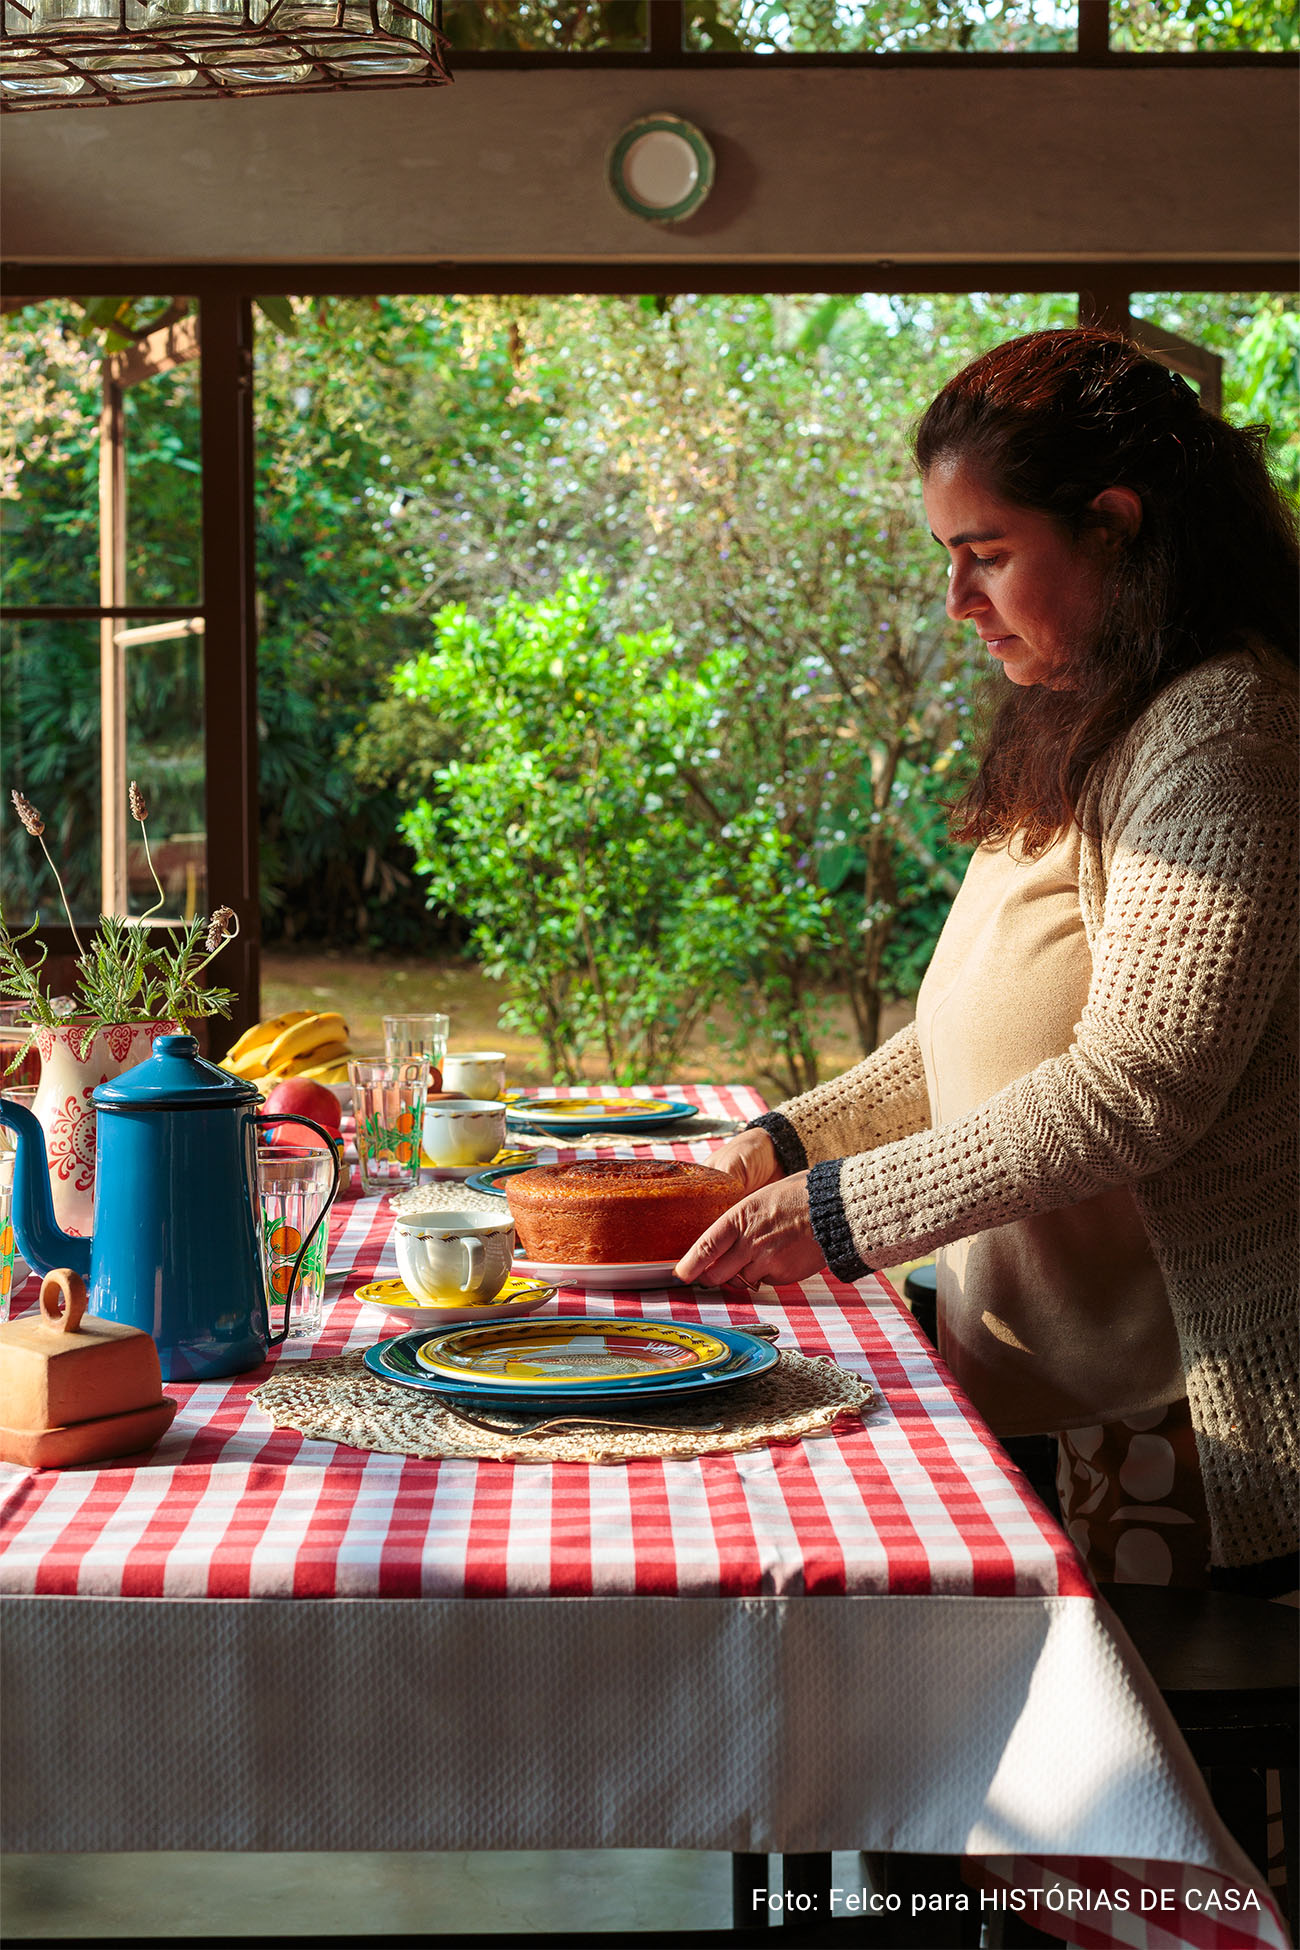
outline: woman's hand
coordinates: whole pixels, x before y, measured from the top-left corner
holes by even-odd
[[[675,1270],[680,1280],[718,1286],[734,1280],[751,1289],[765,1281],[771,1284],[796,1282],[825,1267],[825,1257],[813,1233],[810,1218],[806,1171],[761,1186],[720,1217],[680,1259]]]
[[[781,1178],[781,1170],[771,1137],[765,1129],[744,1129],[712,1151],[707,1161],[710,1167],[727,1173],[739,1181],[747,1194]]]

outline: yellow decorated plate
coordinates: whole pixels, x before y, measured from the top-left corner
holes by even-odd
[[[707,1369],[731,1357],[729,1345],[707,1331],[670,1322],[569,1317],[545,1321],[470,1328],[432,1338],[418,1348],[416,1358],[429,1372],[489,1387],[544,1386],[561,1390],[584,1385],[635,1382]]]
[[[560,1135],[568,1131],[597,1129],[614,1133],[628,1133],[673,1124],[699,1115],[697,1105],[651,1097],[516,1097],[507,1107],[507,1127]]]
[[[433,1330],[533,1314],[555,1296],[556,1286],[512,1274],[491,1301],[478,1303],[461,1296],[445,1301],[429,1301],[412,1294],[400,1279],[380,1279],[358,1288],[355,1296],[362,1304],[402,1316],[404,1332],[419,1326]]]

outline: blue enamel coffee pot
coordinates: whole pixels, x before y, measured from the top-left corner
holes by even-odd
[[[271,1331],[260,1237],[260,1204],[256,1153],[257,1127],[287,1120],[257,1112],[258,1090],[199,1057],[196,1039],[184,1033],[156,1037],[150,1059],[95,1090],[97,1161],[91,1238],[67,1235],[55,1224],[43,1128],[27,1108],[0,1097],[0,1123],[15,1131],[14,1226],[19,1250],[38,1273],[69,1267],[86,1280],[93,1314],[145,1330],[157,1345],[164,1380],[193,1381],[234,1374],[256,1367],[287,1331],[289,1308],[285,1303],[285,1328]],[[299,1247],[292,1282],[338,1187],[338,1156],[331,1133],[297,1113],[290,1121],[307,1125],[325,1139],[335,1168],[330,1198]]]

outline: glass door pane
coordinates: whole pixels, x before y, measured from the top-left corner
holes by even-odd
[[[128,628],[121,647],[125,653],[127,775],[139,784],[147,806],[148,857],[139,823],[130,818],[127,827],[127,909],[133,916],[151,912],[157,920],[184,921],[207,911],[207,860],[205,810],[203,634],[186,631],[162,640],[141,641],[139,633]]]
[[[0,329],[0,408],[4,414],[0,450],[0,499],[3,503],[4,546],[0,593],[11,604],[91,605],[98,601],[98,449],[102,393],[101,362],[96,347],[76,334],[76,308],[65,299],[24,306],[6,316]]]
[[[18,788],[36,807],[45,822],[44,842],[59,872],[76,922],[93,920],[100,913],[101,824],[100,711],[100,626],[96,621],[11,621],[0,627],[0,890],[8,926],[16,933],[38,916],[44,925],[66,922],[57,886],[38,840],[29,835],[15,815],[9,792]]]

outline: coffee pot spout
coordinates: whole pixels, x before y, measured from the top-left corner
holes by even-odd
[[[64,1234],[55,1221],[43,1128],[31,1110],[11,1100],[0,1097],[0,1125],[13,1131],[17,1140],[13,1192],[13,1222],[19,1252],[42,1275],[57,1267],[67,1267],[86,1279],[90,1278],[91,1240]]]

